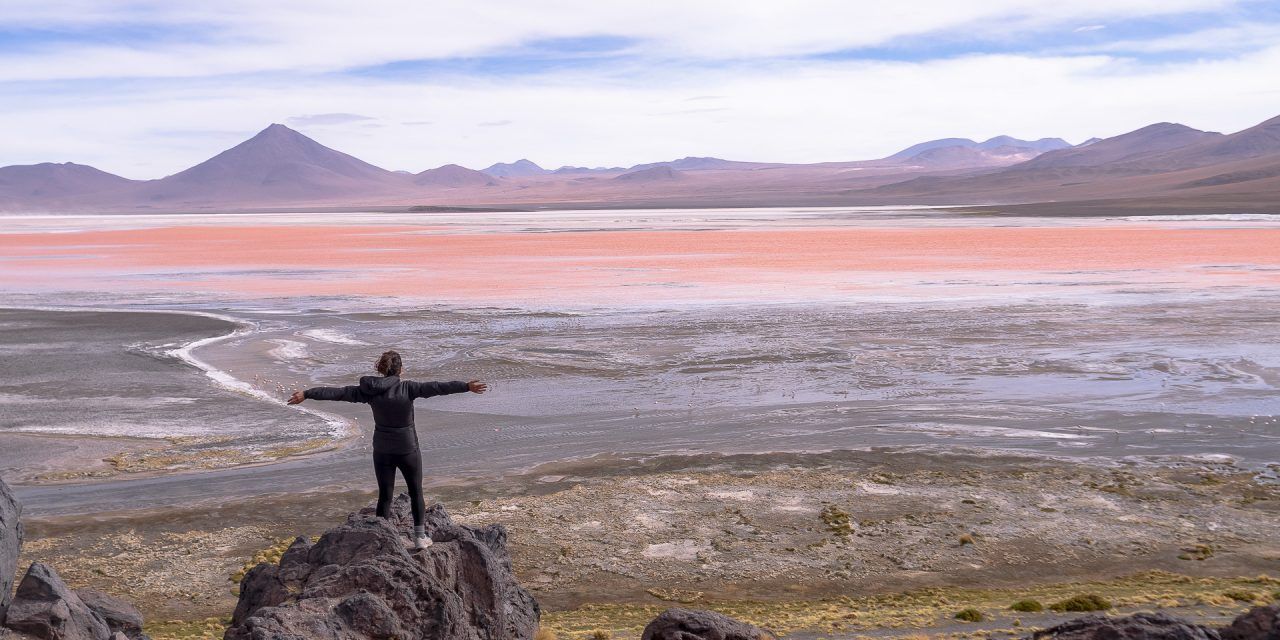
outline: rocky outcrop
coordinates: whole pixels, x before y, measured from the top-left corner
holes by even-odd
[[[6,484],[0,479],[0,587],[4,589],[0,596],[0,640],[150,640],[142,630],[143,618],[136,608],[123,600],[92,590],[71,591],[52,567],[41,563],[32,563],[14,594],[12,588],[18,557],[23,539],[23,529],[20,521],[21,507]]]
[[[1161,613],[1138,613],[1133,615],[1114,618],[1096,615],[1084,616],[1035,633],[1029,637],[1033,640],[1049,639],[1058,640],[1220,640],[1216,630],[1200,626],[1182,619]]]
[[[506,530],[498,524],[478,529],[455,524],[439,504],[428,508],[426,526],[435,544],[424,551],[408,549],[402,534],[411,528],[407,495],[396,498],[391,519],[376,518],[370,508],[349,516],[345,523],[324,533],[314,544],[303,538],[296,539],[277,565],[258,564],[242,579],[239,602],[225,636],[227,640],[274,638],[354,639],[359,638],[411,638],[437,640],[512,640],[533,638],[541,614],[536,600],[515,581],[506,545]]]
[[[12,598],[13,586],[17,568],[18,557],[23,537],[23,529],[20,521],[21,507],[7,485],[0,479],[0,622],[3,618]]]
[[[1255,607],[1246,613],[1236,618],[1231,625],[1220,629],[1221,640],[1280,640],[1280,605],[1272,605]]]
[[[113,634],[120,634],[129,640],[151,640],[143,631],[144,620],[141,613],[130,603],[119,598],[92,589],[81,589],[74,591],[83,603],[103,620]]]
[[[677,608],[672,608],[663,612],[648,624],[643,631],[642,640],[765,640],[775,638],[773,634],[754,626],[715,612]]]
[[[48,640],[109,640],[113,634],[102,617],[83,602],[78,595],[69,588],[52,568],[42,563],[33,563],[23,578],[11,603],[5,619],[5,627]]]

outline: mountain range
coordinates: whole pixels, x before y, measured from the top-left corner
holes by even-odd
[[[882,159],[804,164],[733,161],[709,157],[689,157],[622,168],[542,167],[526,158],[477,170],[451,164],[415,173],[383,169],[331,148],[281,124],[273,124],[247,140],[195,166],[158,180],[131,180],[76,163],[0,166],[0,212],[171,211],[241,210],[289,207],[397,207],[416,206],[473,208],[719,206],[925,204],[987,205],[1026,211],[1179,210],[1270,211],[1280,199],[1280,120],[1279,116],[1228,136],[1172,123],[1157,123],[1123,134],[1074,146],[1057,137],[1030,141],[1000,135],[980,142],[965,138],[947,138],[919,143]]]

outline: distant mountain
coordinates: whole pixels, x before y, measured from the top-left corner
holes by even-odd
[[[515,178],[536,176],[550,173],[550,171],[541,167],[535,163],[527,159],[521,159],[511,163],[496,163],[480,171],[488,175],[499,178],[506,178],[515,177]]]
[[[641,183],[664,182],[668,182],[681,179],[685,175],[680,171],[673,169],[669,166],[654,166],[647,168],[628,172],[615,177],[611,180],[621,182]]]
[[[678,160],[640,164],[630,167],[629,171],[634,171],[664,166],[675,170],[684,171],[717,170],[752,169],[770,165],[763,163],[723,160],[719,158],[709,157],[685,157]]]
[[[1102,140],[1102,138],[1096,137],[1092,137],[1074,146],[1077,147],[1082,147],[1087,146]]]
[[[900,151],[884,158],[886,160],[906,160],[933,149],[949,147],[960,147],[971,148],[977,146],[978,143],[970,139],[964,138],[945,138],[943,139],[932,140],[915,144]]]
[[[1026,160],[1036,156],[1038,152],[1026,147],[998,146],[985,149],[973,146],[952,145],[932,148],[905,159],[904,162],[936,169],[943,168],[971,168],[993,166],[1005,166]]]
[[[496,179],[487,173],[470,169],[454,164],[447,164],[440,167],[423,171],[414,176],[413,181],[416,185],[453,188],[493,186],[497,184]]]
[[[1079,146],[1047,152],[1018,166],[1019,170],[1074,167],[1095,167],[1115,163],[1132,162],[1166,151],[1183,147],[1210,139],[1221,138],[1222,134],[1202,131],[1176,123],[1158,123],[1130,132],[1095,142],[1086,146]]]
[[[1027,149],[1042,153],[1072,147],[1069,143],[1060,138],[1043,138],[1033,141],[1023,140],[1004,135],[1000,135],[977,144],[977,148],[984,150],[992,150],[1004,147]]]
[[[286,200],[311,201],[321,198],[373,193],[405,185],[404,177],[327,147],[281,124],[272,124],[248,140],[182,172],[144,184],[137,195],[141,200],[165,203],[235,201],[250,202]]]
[[[1161,123],[1072,147],[1056,137],[1030,141],[1000,135],[980,143],[962,137],[924,142],[882,160],[798,164],[737,162],[706,156],[637,165],[631,169],[566,167],[550,172],[527,160],[493,165],[485,173],[450,164],[416,174],[388,171],[332,149],[282,125],[271,125],[251,138],[191,168],[159,180],[133,181],[78,164],[47,164],[0,167],[0,211],[91,211],[152,209],[170,211],[241,210],[285,206],[365,207],[370,205],[439,208],[474,205],[527,207],[584,206],[802,206],[904,204],[986,204],[1051,207],[1055,212],[1102,211],[1114,206],[1153,210],[1272,211],[1280,200],[1280,120],[1280,116],[1230,135],[1201,131],[1179,124]]]
[[[1059,138],[1044,138],[1033,141],[1022,140],[1008,136],[1000,135],[981,142],[966,138],[945,138],[918,143],[889,156],[883,159],[891,161],[904,161],[910,159],[930,150],[949,147],[957,147],[990,150],[1002,147],[1018,147],[1041,153],[1058,149],[1069,148],[1070,144]]]
[[[605,173],[626,171],[627,169],[623,167],[599,167],[563,166],[552,171],[553,174],[572,174],[595,173]]]
[[[958,175],[928,174],[847,194],[853,199],[877,203],[1053,203],[1062,210],[1070,210],[1065,203],[1089,201],[1096,210],[1098,202],[1130,203],[1111,206],[1140,206],[1141,201],[1159,202],[1158,208],[1197,207],[1201,210],[1270,210],[1280,198],[1280,116],[1230,135],[1203,131],[1175,123],[1159,123],[1085,145],[1052,151],[1003,169]]]
[[[17,200],[44,199],[55,199],[110,191],[135,185],[137,182],[89,166],[67,162],[63,163],[46,163],[0,167],[0,198]]]

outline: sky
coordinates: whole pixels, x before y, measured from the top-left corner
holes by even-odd
[[[273,123],[285,123],[324,144],[389,169],[417,171],[452,162],[475,168],[526,157],[544,166],[622,166],[694,155],[781,163],[880,158],[917,142],[944,137],[1060,137],[1075,143],[1166,121],[1227,133],[1280,114],[1280,2],[1273,0],[915,0],[892,2],[852,0],[616,0],[598,1],[520,0],[418,1],[250,0],[2,0],[0,9],[0,165],[75,161],[138,180],[162,177],[203,161]]]

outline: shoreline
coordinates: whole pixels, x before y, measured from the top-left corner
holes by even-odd
[[[319,440],[311,439],[299,445],[277,447],[260,453],[270,459],[242,461],[243,454],[204,449],[183,454],[168,454],[172,448],[222,442],[220,436],[192,437],[175,434],[170,436],[139,436],[124,434],[68,433],[53,430],[23,429],[0,431],[0,437],[41,438],[68,445],[77,452],[88,443],[101,464],[83,466],[86,460],[73,460],[73,464],[45,468],[37,474],[23,473],[9,483],[16,487],[82,485],[121,479],[143,479],[161,476],[199,473],[215,469],[259,466],[287,460],[331,454],[348,448],[362,433],[355,422],[334,414],[308,407],[292,407],[301,412],[319,418],[333,430],[332,437]],[[0,311],[29,311],[63,313],[157,314],[207,318],[231,324],[233,329],[226,333],[192,340],[177,346],[161,345],[152,350],[199,371],[215,387],[274,405],[285,406],[284,402],[198,357],[195,350],[256,332],[258,324],[250,320],[212,311],[98,306],[44,305],[1,305]],[[131,445],[122,448],[111,443]]]

